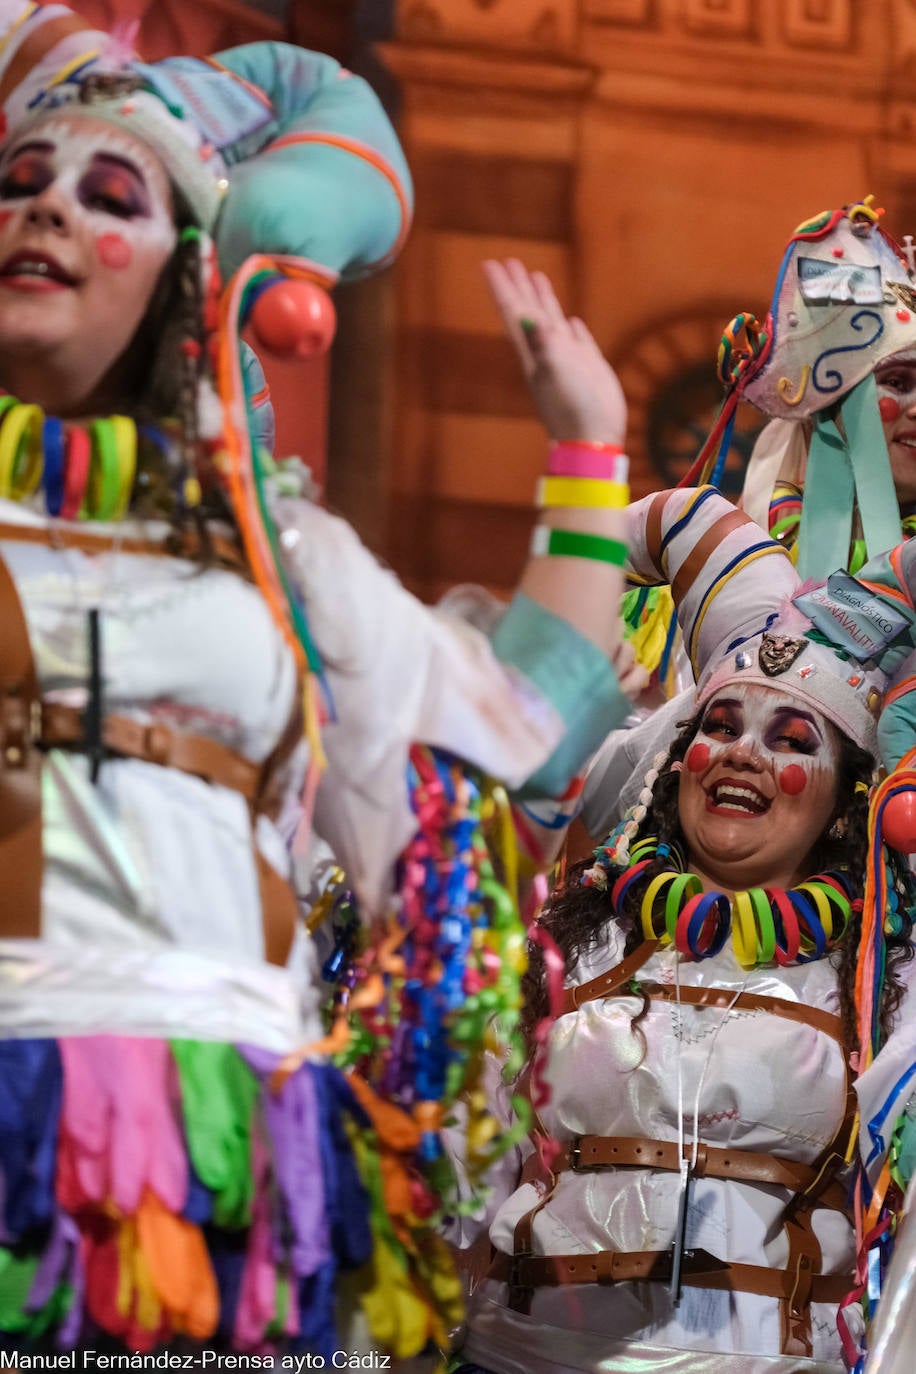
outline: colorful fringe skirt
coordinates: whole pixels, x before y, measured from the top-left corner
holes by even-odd
[[[377,1347],[404,1357],[445,1341],[447,1325],[460,1318],[460,1291],[440,1242],[425,1229],[402,1146],[391,1134],[390,1109],[331,1065],[306,1061],[289,1071],[274,1052],[207,1042],[88,1036],[54,1040],[0,1040],[0,1346],[21,1350],[78,1347],[112,1339],[132,1351],[148,1352],[176,1341],[241,1351],[279,1349],[331,1356],[340,1346],[334,1321],[336,1279],[348,1269]]]

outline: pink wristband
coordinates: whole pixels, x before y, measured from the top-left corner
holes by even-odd
[[[620,482],[627,482],[629,460],[617,446],[592,444],[572,441],[553,443],[550,448],[548,464],[548,476],[592,478]]]

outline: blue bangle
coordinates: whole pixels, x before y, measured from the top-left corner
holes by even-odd
[[[43,420],[42,436],[43,458],[43,482],[47,513],[53,517],[59,516],[62,507],[64,496],[65,462],[65,442],[64,425],[59,418],[47,416]]]

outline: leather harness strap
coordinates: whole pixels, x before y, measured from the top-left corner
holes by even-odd
[[[639,986],[652,998],[676,1002],[678,994],[682,1003],[707,1007],[726,1007],[734,1003],[734,1010],[761,1011],[814,1028],[843,1045],[843,1027],[841,1018],[820,1008],[801,1003],[792,1002],[767,995],[742,992],[736,1000],[732,990],[707,986],[681,986],[679,995],[674,986],[646,982]]]
[[[84,714],[75,708],[41,700],[27,626],[17,589],[4,560],[0,556],[0,634],[3,650],[0,666],[0,863],[4,871],[5,899],[0,912],[0,936],[37,939],[41,931],[41,885],[43,869],[41,794],[41,751],[52,748],[85,748]],[[102,719],[102,745],[109,756],[135,759],[180,771],[240,793],[251,810],[253,854],[261,903],[265,960],[283,966],[289,957],[298,917],[297,899],[291,885],[260,852],[255,833],[257,814],[269,811],[273,799],[271,785],[277,769],[287,760],[301,732],[289,727],[265,764],[259,764],[206,736],[175,730],[160,723],[144,724],[125,716],[109,715]],[[196,536],[183,542],[182,551],[166,544],[69,531],[61,547],[189,557],[192,547],[200,548]],[[58,546],[57,529],[0,523],[0,540],[22,540]],[[227,561],[238,556],[232,544],[217,537],[216,553]],[[295,720],[301,719],[298,692]]]
[[[646,981],[639,984],[639,990],[654,999],[673,1001],[680,997],[681,1002],[708,1007],[727,1007],[733,1004],[737,1010],[761,1011],[809,1025],[842,1043],[843,1029],[841,1018],[819,1008],[766,995],[742,992],[735,1003],[733,990],[711,986],[681,985],[679,993],[674,985]],[[588,982],[565,989],[560,1015],[574,1011],[587,1002],[614,995],[629,982],[657,949],[657,941],[645,941],[618,965]]]
[[[851,1125],[854,1100],[846,1052],[847,1102],[843,1123],[816,1161],[810,1165],[767,1154],[698,1144],[694,1174],[783,1187],[792,1192],[782,1221],[789,1247],[786,1269],[727,1263],[699,1250],[685,1252],[683,1282],[689,1286],[745,1291],[779,1299],[781,1351],[791,1356],[809,1358],[812,1352],[811,1302],[839,1303],[850,1289],[851,1275],[821,1276],[821,1253],[811,1220],[815,1205],[847,1211],[846,1193],[834,1174],[845,1157],[841,1145]],[[581,1136],[568,1143],[551,1161],[549,1172],[541,1163],[542,1153],[537,1147],[522,1166],[521,1183],[540,1182],[545,1189],[536,1206],[517,1220],[513,1240],[514,1256],[497,1253],[489,1276],[509,1284],[509,1306],[520,1312],[529,1312],[534,1289],[546,1285],[585,1283],[605,1284],[631,1280],[669,1281],[671,1274],[671,1252],[611,1252],[566,1256],[534,1255],[533,1228],[536,1214],[550,1201],[564,1172],[586,1172],[601,1168],[638,1167],[678,1172],[681,1164],[677,1143],[646,1138]],[[637,991],[653,999],[768,1013],[812,1027],[844,1046],[842,1018],[815,1007],[763,995],[706,986],[675,986],[639,980]],[[573,1013],[590,1000],[625,995],[635,975],[657,949],[657,942],[647,940],[613,968],[582,985],[566,989],[560,1015]]]
[[[0,933],[9,937],[38,938],[41,925],[41,892],[43,869],[42,830],[41,757],[34,745],[34,722],[39,703],[39,689],[26,622],[16,587],[4,561],[0,558],[0,722],[0,866],[4,883],[4,916]]]
[[[559,1016],[576,1010],[585,1002],[611,996],[619,989],[625,986],[651,957],[658,947],[658,941],[644,941],[618,965],[588,982],[565,989]]]
[[[498,1252],[490,1268],[489,1278],[522,1289],[573,1284],[610,1284],[627,1281],[669,1281],[671,1277],[671,1251],[648,1251],[628,1252],[600,1251],[591,1253],[567,1255],[518,1255],[514,1257]],[[782,1299],[787,1297],[794,1285],[794,1271],[747,1264],[723,1262],[703,1251],[685,1253],[682,1277],[685,1285],[720,1290],[735,1290]],[[844,1275],[828,1275],[811,1274],[809,1302],[839,1303],[849,1290],[850,1280]]]
[[[102,741],[107,753],[120,757],[131,758],[175,769],[239,792],[251,806],[257,801],[262,784],[262,768],[244,756],[206,736],[175,730],[163,724],[144,724],[125,716],[105,715],[102,726]],[[40,710],[40,745],[46,748],[82,748],[84,743],[83,713],[78,708],[43,701]]]
[[[650,1168],[673,1172],[679,1172],[680,1160],[677,1142],[641,1137],[606,1137],[586,1135],[576,1138],[551,1160],[552,1173],[591,1171],[604,1168]],[[710,1146],[699,1142],[692,1172],[695,1177],[711,1177],[773,1185],[789,1189],[794,1193],[801,1193],[819,1181],[819,1170],[813,1166],[769,1154]],[[844,1212],[847,1205],[845,1190],[832,1181],[818,1198],[819,1204]],[[523,1183],[543,1176],[536,1151],[526,1159],[522,1172]]]
[[[192,529],[181,531],[171,530],[161,540],[107,534],[86,529],[59,525],[42,526],[0,521],[0,541],[43,544],[54,549],[74,549],[94,555],[110,552],[161,557],[183,558],[193,561],[201,558],[205,551],[199,535]],[[210,550],[216,562],[242,573],[250,574],[244,554],[240,546],[229,538],[214,532],[209,533]]]

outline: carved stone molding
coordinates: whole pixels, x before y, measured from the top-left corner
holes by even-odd
[[[459,44],[476,47],[519,47],[549,53],[559,50],[568,51],[574,46],[577,32],[578,0],[398,0],[396,36],[407,42]]]
[[[850,47],[853,41],[852,0],[783,0],[784,6],[782,19],[784,36],[790,45],[826,49],[845,49]]]
[[[753,31],[753,18],[751,0],[683,0],[683,23],[688,32],[697,34],[739,38],[750,36]]]
[[[597,23],[643,27],[649,26],[655,20],[655,8],[653,0],[582,0],[582,9],[583,17]]]

